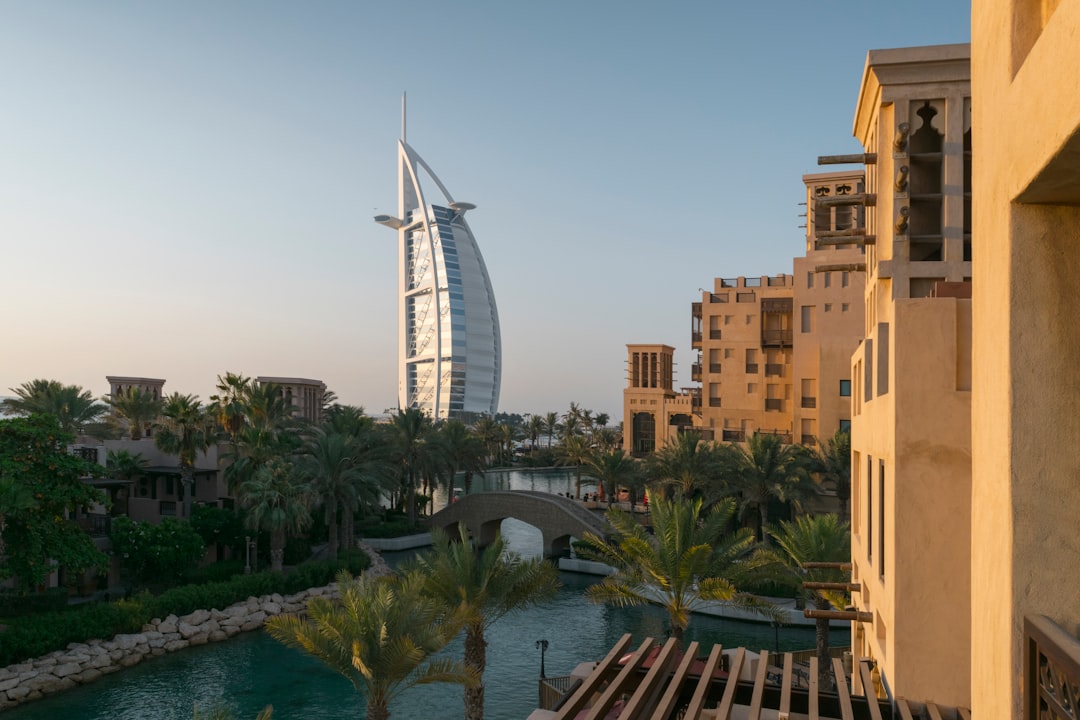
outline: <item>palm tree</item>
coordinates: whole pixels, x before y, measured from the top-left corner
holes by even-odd
[[[652,480],[689,497],[697,491],[715,488],[726,467],[724,455],[714,443],[703,440],[700,431],[688,431],[679,434],[656,451],[647,459],[645,467],[646,475]]]
[[[486,629],[513,610],[525,608],[554,597],[558,588],[558,572],[552,564],[539,559],[524,560],[508,550],[500,534],[492,544],[478,552],[471,547],[466,529],[462,528],[460,538],[453,540],[442,530],[433,530],[433,550],[418,556],[409,567],[408,572],[417,574],[424,593],[443,604],[447,611],[457,613],[465,624],[464,663],[482,681],[464,690],[465,720],[484,720],[484,687],[482,679],[486,666]]]
[[[632,483],[633,477],[638,471],[638,467],[633,458],[627,455],[621,450],[615,450],[601,453],[590,453],[586,460],[586,465],[590,472],[599,482],[610,506],[620,486]]]
[[[245,376],[241,373],[237,374],[227,371],[224,377],[218,375],[216,388],[218,392],[209,397],[213,404],[213,411],[218,423],[230,438],[241,430],[247,423],[247,415],[248,399],[255,381]]]
[[[310,497],[309,488],[295,478],[292,469],[284,459],[275,458],[257,469],[252,477],[240,486],[240,504],[248,510],[245,523],[253,531],[267,531],[270,535],[271,570],[281,572],[283,568],[284,551],[288,535],[306,528],[310,521]]]
[[[609,541],[587,532],[579,546],[579,555],[611,565],[616,572],[585,591],[590,601],[624,607],[658,602],[667,613],[672,634],[681,644],[693,610],[704,603],[714,601],[732,601],[768,615],[772,606],[737,591],[735,582],[742,577],[741,563],[755,546],[753,532],[745,527],[726,535],[735,507],[731,498],[716,504],[701,518],[701,498],[690,500],[679,497],[673,500],[658,498],[652,503],[652,535],[629,514],[616,509],[609,509],[605,515],[613,531]]]
[[[538,443],[539,437],[543,434],[545,425],[544,420],[540,415],[531,415],[526,426],[526,433],[530,443],[530,455],[535,454]]]
[[[432,427],[430,418],[422,411],[416,408],[409,408],[398,413],[391,421],[394,446],[394,457],[406,481],[405,486],[408,519],[410,524],[416,524],[416,502],[417,478],[423,475],[425,468],[430,466],[434,449],[433,445],[428,442]]]
[[[580,499],[581,477],[581,468],[587,462],[591,452],[587,439],[580,435],[572,435],[565,438],[559,451],[558,463],[562,465],[575,466],[575,497]]]
[[[472,476],[476,473],[482,473],[485,467],[485,450],[483,444],[461,421],[449,420],[440,426],[438,439],[443,449],[443,455],[452,488],[457,472],[463,472],[464,491],[467,495],[471,490]]]
[[[154,440],[156,447],[166,453],[176,455],[184,490],[184,517],[190,519],[194,478],[194,464],[198,453],[207,451],[213,441],[212,419],[207,416],[196,395],[183,395],[177,392],[167,397],[162,408],[160,421],[155,430]]]
[[[336,432],[317,429],[312,434],[297,463],[298,474],[309,482],[312,494],[322,502],[328,529],[328,551],[331,559],[337,559],[339,550],[339,534],[338,511],[341,506],[351,508],[355,505],[354,491],[362,478],[363,472],[353,452],[353,447],[346,435]]]
[[[768,543],[768,536],[765,530],[768,522],[769,503],[774,499],[798,505],[812,491],[813,484],[809,476],[809,457],[804,447],[793,445],[784,445],[778,435],[765,433],[756,433],[748,437],[745,448],[735,442],[728,445],[734,464],[730,478],[732,486],[740,496],[740,516],[750,509],[757,509],[759,516],[762,541]]]
[[[483,416],[474,422],[472,429],[475,434],[484,445],[486,449],[488,462],[493,465],[497,463],[501,444],[500,430],[498,425],[490,416]]]
[[[162,408],[162,401],[150,393],[134,387],[129,387],[106,401],[115,413],[127,421],[129,435],[132,440],[138,440],[143,437],[144,431],[148,432],[152,423],[157,420]]]
[[[549,412],[545,414],[543,422],[544,426],[544,431],[546,432],[548,439],[547,447],[551,449],[554,437],[559,428],[559,423],[558,414],[555,412]]]
[[[447,682],[468,686],[479,682],[478,677],[461,663],[442,658],[431,659],[461,630],[461,619],[445,614],[437,601],[419,594],[419,578],[385,578],[378,580],[364,576],[354,579],[343,573],[338,579],[340,602],[314,596],[308,603],[307,618],[281,614],[266,622],[270,635],[283,644],[305,651],[345,677],[366,700],[367,720],[386,720],[390,717],[389,702],[414,685]]]
[[[97,437],[107,437],[111,431],[101,418],[109,408],[106,404],[96,401],[90,391],[75,385],[66,385],[54,380],[36,379],[11,389],[17,397],[6,399],[0,407],[4,414],[22,415],[26,416],[37,413],[51,415],[57,418],[63,431],[77,436],[87,434]]]
[[[821,447],[813,453],[811,468],[813,472],[817,473],[820,481],[824,483],[830,483],[834,486],[839,508],[840,519],[845,519],[849,510],[851,467],[851,455],[850,434],[845,430],[837,430],[832,437]]]
[[[773,579],[788,585],[799,591],[807,602],[811,602],[818,609],[843,608],[849,604],[846,592],[803,588],[803,582],[818,582],[841,583],[849,581],[848,575],[838,569],[804,567],[808,563],[834,562],[838,563],[850,561],[850,530],[848,524],[832,514],[818,516],[801,515],[792,522],[781,521],[779,528],[771,525],[766,529],[776,543],[776,547],[762,548],[755,557],[753,564],[774,569]],[[816,642],[819,672],[823,680],[828,676],[829,658],[829,621],[819,617],[816,621]]]

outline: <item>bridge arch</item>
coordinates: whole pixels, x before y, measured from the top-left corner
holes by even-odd
[[[571,537],[582,538],[588,532],[603,536],[606,532],[606,524],[602,517],[585,508],[580,502],[548,493],[536,491],[503,491],[470,494],[429,517],[429,526],[443,529],[453,536],[458,526],[464,523],[480,548],[494,541],[504,519],[515,518],[538,528],[543,536],[543,554],[545,558],[561,557],[569,548]]]

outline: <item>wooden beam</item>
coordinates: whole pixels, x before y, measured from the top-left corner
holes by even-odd
[[[902,720],[914,720],[914,717],[906,699],[904,698],[897,698],[897,706],[899,707]]]
[[[745,648],[740,646],[732,660],[723,696],[717,709],[716,720],[730,720],[732,710],[739,677],[745,657]]]
[[[791,653],[784,653],[784,664],[779,712],[782,715],[790,715],[790,706],[792,682],[793,670],[793,657]]]
[[[769,661],[769,656],[767,651],[763,649],[759,653],[758,667],[751,700],[748,713],[748,720],[760,720],[764,688],[767,680],[767,672]]]
[[[699,720],[703,710],[705,701],[716,669],[722,656],[722,648],[721,644],[715,644],[708,657],[694,693],[683,716],[685,720]],[[730,675],[728,680],[730,684]]]
[[[936,704],[930,702],[926,702],[926,708],[927,712],[931,720],[943,720],[942,716]]]
[[[859,236],[855,236],[835,238],[815,238],[816,245],[824,246],[832,246],[855,245],[859,246],[876,245],[876,236],[870,235],[863,235]]]
[[[866,228],[862,227],[856,227],[842,230],[824,230],[815,233],[815,237],[819,239],[824,238],[841,238],[861,236],[865,235]]]
[[[652,715],[650,720],[667,720],[673,711],[680,692],[681,685],[685,680],[691,666],[697,657],[699,644],[695,641],[690,644],[671,679],[664,694]]]
[[[846,620],[849,621],[871,623],[873,620],[873,614],[867,611],[845,610],[846,611],[805,609],[804,612],[804,617],[812,619]]]
[[[819,680],[818,676],[819,670],[818,659],[816,655],[810,658],[809,665],[808,692],[808,714],[809,720],[820,720],[819,707]]]
[[[675,638],[670,638],[664,645],[652,666],[635,691],[623,712],[623,716],[632,720],[644,716],[654,706],[657,699],[665,687],[665,680],[676,658],[679,644]]]
[[[877,157],[876,153],[865,153],[861,154],[852,154],[830,155],[818,156],[817,160],[819,165],[846,164],[876,164]]]
[[[844,264],[822,265],[813,269],[815,273],[838,271],[865,272],[866,268],[866,263],[851,263],[849,264]]]
[[[841,658],[833,658],[832,664],[834,677],[836,684],[841,713],[842,720],[854,720],[854,714],[849,691]]]
[[[623,635],[613,648],[609,652],[598,664],[570,699],[563,706],[554,717],[553,720],[571,720],[584,708],[587,701],[601,686],[608,671],[625,652],[632,639],[632,635],[628,633]]]
[[[859,662],[859,670],[863,688],[863,694],[870,712],[871,720],[882,720],[881,712],[878,704],[870,669],[870,663]]]
[[[602,720],[621,695],[627,692],[647,654],[653,646],[653,639],[649,636],[638,649],[626,662],[618,674],[608,685],[599,698],[589,710],[584,720]]]
[[[960,720],[971,720],[971,712],[966,708],[961,707],[956,709]]]
[[[872,207],[876,205],[876,193],[855,193],[847,195],[839,195],[834,197],[820,198],[815,198],[815,202],[818,207],[826,208],[840,206],[862,205],[863,206]]]
[[[861,591],[861,583],[827,582],[821,582],[807,581],[802,584],[804,589],[819,590],[831,590],[854,591]]]

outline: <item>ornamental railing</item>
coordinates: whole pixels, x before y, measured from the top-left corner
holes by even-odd
[[[1077,720],[1080,716],[1080,640],[1066,632],[1049,618],[1041,615],[1027,615],[1024,620],[1024,720]]]

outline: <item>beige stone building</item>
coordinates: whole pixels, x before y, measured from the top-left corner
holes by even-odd
[[[627,385],[624,394],[624,446],[637,456],[647,454],[683,429],[699,429],[708,440],[741,442],[755,432],[777,433],[788,443],[814,444],[850,424],[850,356],[863,334],[863,246],[854,242],[852,232],[861,231],[863,216],[863,172],[850,170],[804,176],[810,210],[805,255],[794,260],[795,274],[715,279],[712,291],[705,291],[691,309],[691,345],[699,353],[691,369],[691,380],[701,385],[677,390],[672,386],[673,348],[665,345],[628,345]]]
[[[314,424],[321,423],[323,401],[326,390],[326,384],[319,380],[303,378],[258,376],[257,381],[262,384],[275,384],[279,386],[282,397],[295,408],[295,415]]]
[[[1080,0],[973,0],[972,92],[975,99],[974,231],[976,235],[973,342],[973,476],[971,500],[972,626],[970,652],[973,716],[988,720],[1036,716],[1039,705],[1069,704],[1064,693],[1080,696],[1080,645],[1076,638],[1080,618],[1080,455],[1076,450],[1080,429],[1080,387],[1075,361],[1080,354],[1080,121]],[[1050,630],[1042,640],[1033,629],[1039,622]]]
[[[971,706],[968,657],[971,634],[969,557],[971,472],[971,144],[969,50],[967,44],[870,51],[856,107],[854,133],[866,150],[866,236],[865,337],[852,358],[852,581],[860,585],[852,600],[866,621],[853,624],[852,646],[856,662],[870,661],[893,694],[957,706]]]

